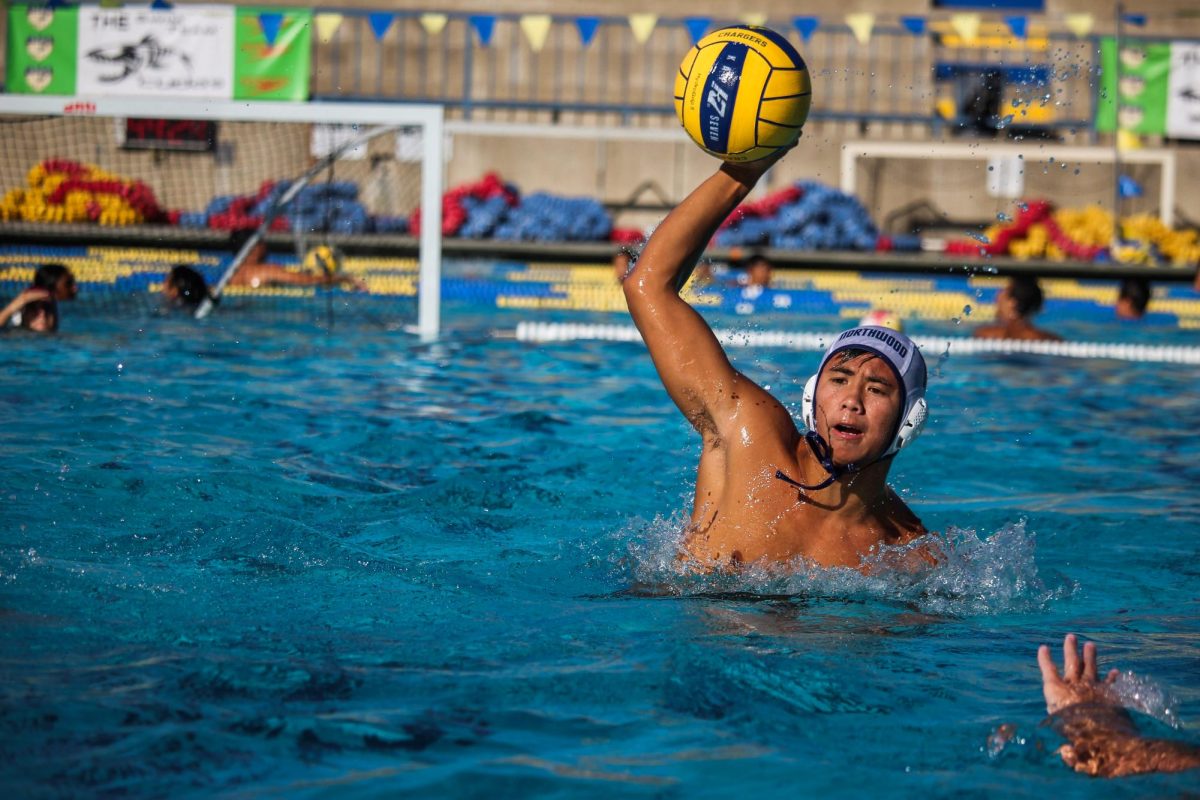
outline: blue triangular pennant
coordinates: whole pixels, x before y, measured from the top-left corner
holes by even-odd
[[[1028,30],[1028,18],[1023,15],[1017,15],[1013,16],[1005,16],[1005,22],[1009,29],[1014,36],[1022,39],[1026,38]]]
[[[819,18],[810,16],[805,16],[801,17],[795,17],[793,21],[794,26],[798,31],[805,42],[807,42],[815,31],[819,26],[820,22]]]
[[[1118,179],[1118,193],[1121,198],[1135,198],[1142,197],[1144,193],[1142,186],[1137,181],[1127,174],[1121,174]]]
[[[597,31],[600,20],[598,17],[578,17],[575,21],[583,46],[587,47],[593,40]]]
[[[282,13],[274,12],[261,12],[258,16],[259,23],[268,46],[273,48],[276,41],[280,30],[283,19]]]
[[[384,38],[394,19],[394,14],[379,12],[373,12],[368,15],[369,23],[377,41],[381,41]]]
[[[711,19],[699,17],[685,18],[685,24],[690,34],[694,44],[699,42],[704,36],[711,24]]]
[[[469,18],[472,26],[476,32],[483,46],[489,46],[493,34],[496,17],[492,15],[473,15]]]
[[[905,16],[900,18],[903,27],[910,33],[916,36],[923,35],[926,31],[926,18],[918,16]]]

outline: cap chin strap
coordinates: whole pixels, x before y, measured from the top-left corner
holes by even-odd
[[[865,464],[850,463],[845,465],[834,464],[832,448],[815,430],[809,430],[805,435],[805,440],[816,459],[827,472],[829,476],[823,481],[814,485],[806,485],[791,478],[778,468],[775,477],[801,490],[813,491],[825,488],[846,475],[851,475],[886,458],[891,454],[886,454]]]

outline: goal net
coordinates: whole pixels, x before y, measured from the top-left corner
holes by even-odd
[[[415,330],[427,340],[439,331],[443,117],[440,105],[194,101],[112,98],[25,97],[0,95],[0,239],[49,247],[75,245],[56,260],[69,263],[86,290],[90,281],[114,291],[146,292],[160,289],[171,264],[188,263],[202,274],[216,295],[312,295],[334,284],[376,295],[412,297],[416,300]],[[265,261],[301,278],[252,282],[238,278],[239,267],[254,264],[259,239],[270,246]],[[0,248],[0,283],[18,283],[32,274],[32,260],[10,245]],[[113,258],[112,249],[138,253],[128,259]],[[79,249],[80,243],[110,246]]]

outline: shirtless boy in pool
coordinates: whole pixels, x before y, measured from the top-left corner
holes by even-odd
[[[778,400],[733,367],[708,324],[678,293],[717,228],[754,187],[773,159],[745,164],[725,164],[678,205],[657,228],[623,286],[633,320],[641,332],[667,393],[701,436],[702,444],[687,550],[692,559],[711,566],[802,558],[824,566],[857,566],[874,547],[906,543],[927,532],[920,521],[885,482],[893,455],[919,433],[925,417],[925,360],[908,337],[886,328],[860,327],[845,332],[835,339],[805,391],[804,414],[809,434],[801,434],[790,414]]]

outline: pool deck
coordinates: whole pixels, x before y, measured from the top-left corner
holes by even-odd
[[[1068,261],[1026,260],[996,257],[968,258],[931,253],[894,253],[827,251],[816,252],[757,248],[778,267],[866,273],[890,273],[978,275],[1032,274],[1038,277],[1117,280],[1129,277],[1142,277],[1158,282],[1192,282],[1196,268]],[[47,224],[0,222],[0,244],[57,244],[83,246],[197,248],[218,249],[228,245],[228,231],[143,225],[117,228],[78,224]],[[499,259],[533,263],[566,262],[581,264],[608,263],[617,245],[607,242],[516,242],[447,238],[443,240],[443,254],[450,257]],[[315,236],[311,239],[335,245],[348,254],[402,257],[417,255],[417,238],[397,235]],[[270,233],[266,240],[273,249],[292,250],[295,239],[290,233]],[[706,254],[715,261],[728,261],[736,254],[728,248],[714,248]]]

